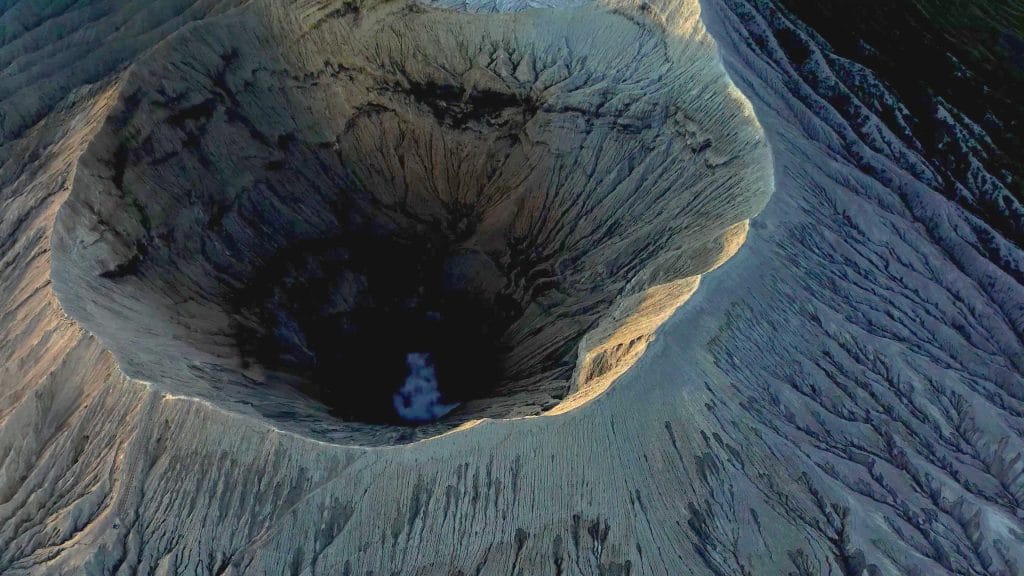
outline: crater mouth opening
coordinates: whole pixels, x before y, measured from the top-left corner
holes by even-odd
[[[179,32],[129,71],[105,122],[79,160],[71,192],[58,216],[53,238],[53,283],[66,311],[110,346],[125,373],[172,393],[202,398],[228,410],[254,414],[288,430],[335,442],[380,446],[434,436],[473,420],[537,415],[593,396],[634,359],[692,285],[678,282],[711,269],[736,250],[747,220],[762,208],[771,190],[770,158],[761,132],[688,12],[655,23],[645,10],[594,6],[504,14],[467,14],[402,1],[300,17],[278,3],[260,3]]]

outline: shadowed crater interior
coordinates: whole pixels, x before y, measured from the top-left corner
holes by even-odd
[[[330,406],[333,413],[346,420],[381,422],[423,422],[437,419],[465,400],[492,395],[509,373],[503,361],[512,348],[502,336],[523,313],[523,306],[508,289],[510,275],[481,251],[460,247],[459,238],[470,232],[468,217],[459,215],[456,222],[411,223],[398,230],[377,227],[374,223],[353,224],[350,232],[328,238],[301,242],[282,249],[236,293],[234,303],[241,319],[237,326],[238,346],[245,360],[300,376],[299,388]]]
[[[104,124],[82,158],[54,234],[54,282],[66,310],[108,344],[126,372],[176,394],[198,396],[231,410],[258,414],[285,427],[337,441],[388,443],[432,435],[474,418],[534,415],[547,411],[628,356],[654,327],[618,342],[611,336],[640,306],[647,289],[706,271],[720,260],[732,230],[762,206],[770,190],[767,151],[756,125],[732,93],[708,45],[666,30],[637,10],[594,7],[504,14],[465,14],[404,2],[298,15],[288,4],[267,2],[181,31],[128,71]],[[584,367],[584,356],[614,340]]]

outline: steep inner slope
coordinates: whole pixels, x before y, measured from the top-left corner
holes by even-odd
[[[537,415],[575,394],[575,403],[596,393],[640,353],[656,327],[696,287],[693,278],[731,254],[770,192],[768,152],[752,117],[687,30],[673,30],[677,15],[603,6],[504,14],[467,14],[403,2],[300,13],[269,2],[183,31],[131,68],[113,111],[79,163],[73,191],[61,211],[54,237],[54,280],[65,309],[111,346],[126,372],[177,394],[202,397],[234,410],[243,405],[288,427],[300,421],[360,443],[411,437],[392,425],[442,420],[417,434],[433,434],[474,418]],[[328,419],[310,398],[324,404],[337,419]]]

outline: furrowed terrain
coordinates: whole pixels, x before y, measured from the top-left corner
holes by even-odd
[[[1005,147],[1020,132],[993,131],[953,97],[929,101],[940,113],[920,118],[921,104],[877,60],[858,61],[820,17],[768,0],[646,3],[10,2],[0,15],[0,574],[1013,574],[1024,572],[1024,251],[1020,247],[1019,177]],[[288,214],[326,188],[350,191],[360,203],[388,206],[387,221],[447,213],[397,183],[413,171],[385,163],[395,148],[424,158],[425,142],[453,143],[425,162],[501,207],[502,182],[524,181],[537,146],[567,146],[565,162],[540,175],[524,196],[541,201],[536,211],[486,210],[442,268],[466,271],[489,299],[508,293],[528,312],[510,319],[501,366],[520,366],[520,358],[553,358],[542,378],[505,377],[437,422],[415,428],[329,412],[311,386],[295,336],[316,330],[281,330],[321,309],[287,297],[311,269],[290,251],[277,268],[220,250],[300,239],[298,224],[277,230],[257,218],[271,209],[225,208],[232,185]],[[573,233],[588,250],[506,267],[510,228],[572,248]],[[297,220],[345,242],[314,253],[345,263],[364,240],[338,234],[329,203]],[[282,287],[272,294],[229,299],[237,278],[273,269]],[[426,81],[444,68],[488,70],[458,97]],[[544,207],[581,206],[573,221],[488,218],[488,214],[546,214]],[[271,354],[240,360],[239,324]],[[430,41],[360,44],[359,29]],[[550,65],[527,70],[507,47],[548,55]],[[602,210],[571,198],[602,188]],[[360,118],[391,129],[358,139]],[[545,317],[576,319],[550,334]],[[338,61],[310,57],[339,43]]]

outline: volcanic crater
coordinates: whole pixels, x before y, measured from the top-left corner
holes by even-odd
[[[696,277],[728,258],[743,240],[746,220],[761,210],[772,188],[768,149],[750,111],[694,38],[671,30],[672,16],[608,6],[473,15],[413,2],[394,2],[295,15],[266,2],[183,29],[125,72],[107,117],[80,161],[52,238],[54,284],[65,310],[106,342],[127,374],[174,394],[194,397],[269,420],[278,426],[338,442],[383,445],[428,437],[481,418],[509,418],[564,411],[591,399],[637,358],[657,327],[696,288]]]

